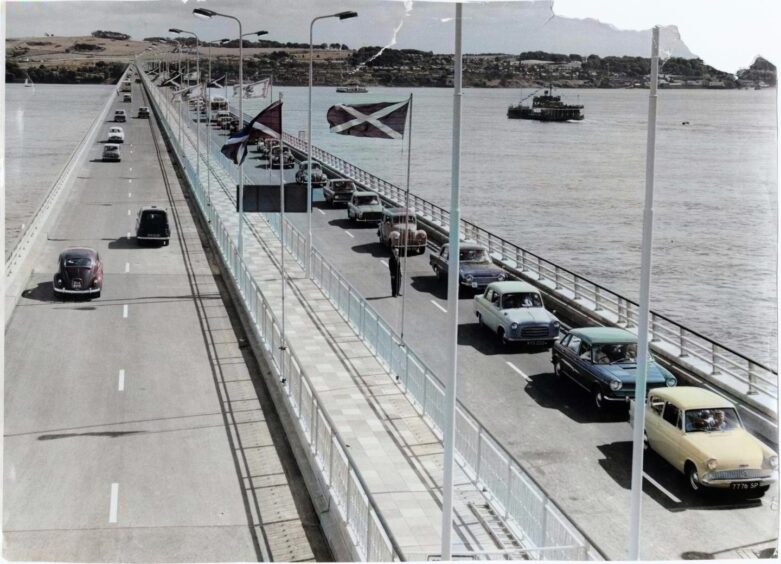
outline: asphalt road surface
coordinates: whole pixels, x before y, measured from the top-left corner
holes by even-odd
[[[114,107],[128,110],[121,163],[99,162],[108,123],[104,125],[67,195],[64,209],[50,231],[26,290],[6,329],[3,544],[3,555],[6,559],[87,562],[325,560],[331,558],[309,499],[262,384],[262,377],[246,346],[221,281],[204,247],[153,120],[135,118],[139,106],[145,105],[139,85],[133,83],[133,103],[116,102]],[[96,247],[104,261],[105,279],[101,298],[91,300],[54,298],[51,282],[60,250],[73,246]],[[133,238],[135,215],[140,206],[152,204],[170,209],[172,240],[167,247],[139,248]]]

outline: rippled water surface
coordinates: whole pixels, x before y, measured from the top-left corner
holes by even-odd
[[[72,152],[77,147],[106,101],[106,97],[115,89],[112,85],[61,85],[45,84],[26,89],[22,84],[5,84],[5,173],[6,209],[5,216],[6,258],[11,253],[24,227],[28,224],[46,196]]]
[[[660,90],[658,111],[652,309],[763,362],[776,363],[776,262],[777,190],[776,91]],[[559,90],[566,102],[585,104],[585,121],[574,123],[544,123],[506,119],[505,111],[522,93],[504,89],[468,89],[464,92],[461,215],[501,236],[637,301],[639,292],[640,252],[648,103],[648,90]],[[329,133],[325,115],[328,107],[337,102],[399,100],[413,92],[412,191],[444,207],[449,206],[451,145],[452,90],[371,88],[369,95],[338,95],[333,88],[316,88],[313,99],[313,143],[383,178],[402,184],[406,161],[400,141],[361,139]],[[293,133],[306,128],[307,88],[284,88],[285,129]],[[254,100],[247,105],[251,109],[260,103]]]

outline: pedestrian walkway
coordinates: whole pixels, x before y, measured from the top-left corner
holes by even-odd
[[[303,364],[323,408],[337,427],[405,560],[424,560],[441,553],[442,442],[392,377],[320,290],[306,275],[289,252],[285,261],[289,282],[285,303],[286,334],[289,345]],[[247,214],[248,229],[244,232],[244,259],[277,317],[281,318],[282,294],[280,268],[280,242],[269,224],[260,214]],[[506,544],[498,540],[477,514],[485,510],[486,500],[461,470],[456,466],[453,553],[499,553]],[[221,170],[212,155],[211,203],[230,233],[237,234],[238,224],[235,202],[235,185],[229,173]],[[187,121],[182,129],[186,158],[192,163],[196,162],[195,135]],[[206,161],[202,154],[200,168],[202,177],[207,169]],[[278,171],[270,171],[270,178],[278,177]],[[175,119],[176,109],[168,114]]]

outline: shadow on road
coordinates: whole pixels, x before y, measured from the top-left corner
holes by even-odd
[[[552,366],[550,372],[530,376],[531,381],[525,388],[526,393],[541,407],[548,409],[556,409],[577,423],[614,422],[626,421],[628,417],[627,408],[622,405],[618,406],[610,405],[602,410],[597,409],[590,395],[580,387],[565,378],[560,381],[552,374]]]
[[[48,434],[38,436],[36,440],[43,441],[86,436],[101,437],[116,438],[128,435],[132,435],[145,433],[147,431],[108,431],[104,432],[96,432],[74,433]]]
[[[39,283],[33,288],[24,290],[22,293],[22,297],[31,300],[43,302],[53,302],[57,300],[53,290],[53,283],[49,281]]]
[[[369,243],[352,246],[351,248],[355,253],[369,254],[374,257],[379,258],[385,258],[389,256],[388,251],[381,245],[377,242]]]
[[[116,239],[111,240],[108,244],[108,248],[112,250],[121,249],[135,249],[140,247],[134,237],[121,237]]]

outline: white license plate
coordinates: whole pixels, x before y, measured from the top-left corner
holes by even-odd
[[[73,288],[76,289],[80,289],[81,287],[81,282],[79,281],[74,281],[73,284]]]

